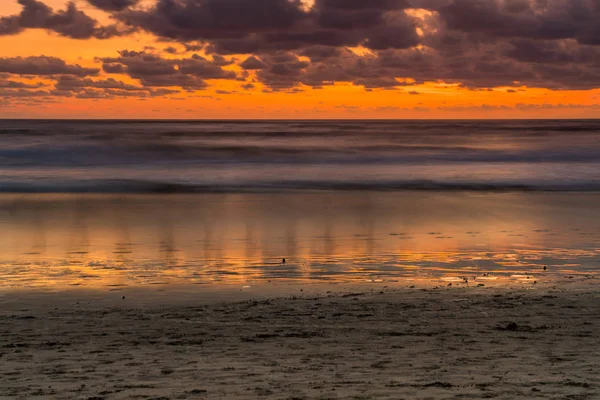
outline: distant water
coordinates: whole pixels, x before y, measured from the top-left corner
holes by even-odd
[[[0,192],[105,192],[122,193],[275,191],[299,189],[380,190],[396,190],[400,189],[586,191],[600,190],[600,120],[534,121],[209,121],[202,122],[97,121],[0,121]]]

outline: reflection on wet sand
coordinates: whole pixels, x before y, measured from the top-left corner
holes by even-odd
[[[179,195],[174,196],[96,195],[0,195],[0,224],[1,230],[0,289],[32,288],[57,289],[73,286],[116,288],[126,286],[174,283],[238,283],[275,280],[318,281],[392,281],[431,278],[463,283],[465,277],[476,277],[484,282],[501,277],[534,281],[546,265],[545,274],[594,274],[600,259],[600,193],[534,193],[354,192],[344,193],[320,192],[315,193]]]

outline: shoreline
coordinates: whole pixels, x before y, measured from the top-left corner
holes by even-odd
[[[596,373],[600,363],[600,297],[595,279],[579,280],[560,279],[536,285],[392,288],[384,283],[355,289],[338,285],[289,291],[283,295],[242,292],[239,298],[202,297],[198,292],[187,297],[176,291],[136,299],[142,292],[111,292],[111,298],[100,302],[101,296],[84,297],[81,291],[34,295],[2,293],[0,319],[0,398],[166,399],[225,398],[321,399],[474,398],[554,398],[591,399],[600,395],[600,380]]]
[[[411,293],[419,291],[435,291],[439,292],[461,290],[468,291],[509,291],[516,290],[529,291],[560,290],[592,290],[600,285],[600,275],[591,273],[557,274],[541,270],[537,274],[529,273],[503,275],[466,273],[459,276],[425,277],[392,279],[302,280],[280,278],[271,280],[264,279],[248,281],[234,282],[176,283],[168,282],[140,285],[130,285],[120,284],[100,286],[72,285],[28,287],[0,287],[0,301],[1,311],[19,310],[30,304],[35,308],[58,305],[86,304],[102,307],[166,307],[179,306],[184,307],[198,303],[206,305],[244,301],[260,301],[275,299],[341,296],[358,293],[365,294],[384,291],[386,293]]]

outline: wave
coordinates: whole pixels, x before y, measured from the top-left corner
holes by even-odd
[[[483,149],[473,146],[453,144],[417,144],[375,143],[371,144],[353,143],[322,143],[300,144],[288,143],[284,145],[248,143],[233,144],[229,143],[192,143],[180,144],[168,142],[154,142],[150,140],[116,144],[93,144],[70,143],[57,144],[37,143],[0,148],[0,167],[5,168],[33,166],[51,167],[56,166],[68,166],[72,167],[87,166],[127,165],[150,166],[160,163],[170,163],[175,166],[186,162],[190,168],[215,163],[237,165],[246,163],[277,164],[310,164],[317,165],[340,164],[379,164],[470,163],[600,163],[600,150],[594,147],[557,149],[520,149],[512,150]]]
[[[564,183],[547,183],[485,182],[472,181],[468,182],[447,182],[428,180],[391,181],[385,182],[375,181],[351,182],[329,181],[278,181],[270,182],[260,181],[237,184],[226,183],[222,184],[191,184],[143,180],[96,180],[92,181],[46,183],[19,182],[0,183],[0,193],[102,193],[161,194],[194,193],[224,193],[310,191],[443,191],[488,192],[600,192],[600,182]]]
[[[172,193],[302,190],[459,190],[482,191],[516,190],[567,191],[597,191],[600,185],[600,121],[561,121],[201,121],[0,121],[0,192]]]

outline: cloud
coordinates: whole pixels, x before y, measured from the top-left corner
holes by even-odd
[[[23,8],[20,14],[0,18],[0,35],[13,35],[18,34],[27,29],[45,29],[66,37],[77,39],[87,39],[92,38],[105,39],[130,33],[132,29],[122,29],[117,25],[101,26],[97,21],[78,9],[74,2],[68,2],[66,9],[55,12],[54,10],[42,2],[37,0],[18,0],[18,2]]]
[[[69,92],[65,95],[69,97],[71,96],[76,98],[85,99],[102,99],[125,98],[134,98],[143,99],[153,97],[160,97],[180,93],[177,90],[165,89],[142,88],[139,90],[112,88],[105,88],[83,87],[78,90]]]
[[[157,0],[141,2],[134,0],[86,0],[92,5],[107,12],[116,24],[103,26],[70,3],[65,10],[55,12],[39,0],[18,0],[23,7],[21,14],[0,18],[0,34],[16,34],[28,28],[45,29],[70,38],[106,38],[138,31],[146,31],[173,45],[162,50],[165,56],[182,58],[162,58],[155,50],[121,52],[119,57],[101,59],[104,74],[124,74],[136,80],[144,87],[179,87],[185,90],[195,90],[207,87],[212,79],[240,80],[247,84],[261,83],[266,91],[284,91],[301,90],[303,85],[318,88],[342,82],[362,86],[367,90],[394,89],[408,85],[439,81],[476,90],[497,87],[542,87],[558,90],[580,90],[600,87],[600,0],[314,0],[309,8],[304,0]],[[180,56],[203,50],[208,56]],[[242,72],[234,73],[231,63],[236,63]]]
[[[572,39],[583,45],[600,45],[600,6],[597,0],[342,0],[316,0],[310,9],[301,0],[157,0],[148,7],[127,8],[134,0],[87,0],[112,5],[112,10],[120,10],[113,15],[131,26],[146,30],[161,37],[184,41],[196,40],[210,43],[213,51],[224,53],[252,53],[270,50],[295,50],[311,45],[344,46],[364,46],[372,50],[401,49],[416,46],[424,40],[417,32],[422,19],[407,11],[418,9],[429,11],[430,22],[446,32],[462,32],[474,38],[482,35],[488,38],[527,38],[539,40],[553,40]]]
[[[178,54],[179,52],[176,47],[170,46],[162,50],[166,53],[171,54]]]
[[[205,80],[220,79],[234,80],[238,78],[235,72],[223,69],[223,65],[230,63],[222,57],[214,57],[212,61],[196,54],[188,58],[174,59],[167,59],[151,53],[124,50],[119,52],[120,57],[112,58],[103,58],[98,61],[103,62],[103,70],[108,73],[116,73],[125,74],[140,81],[143,86],[157,86],[162,87],[177,86],[187,90],[195,90],[207,88],[208,84]]]
[[[339,82],[349,82],[369,89],[380,88],[392,88],[407,85],[395,78],[400,72],[382,65],[380,56],[371,54],[359,55],[347,49],[329,53],[327,57],[323,57],[323,52],[318,52],[315,57],[307,60],[292,52],[283,51],[262,55],[262,61],[266,66],[256,72],[256,79],[273,90],[287,90],[300,85],[304,85],[319,88]]]
[[[63,75],[57,78],[56,89],[61,90],[75,90],[81,88],[117,89],[121,90],[136,91],[144,90],[146,88],[128,84],[121,81],[116,80],[112,78],[98,80],[94,80],[87,78],[83,79],[72,75]]]
[[[244,69],[249,70],[258,70],[265,69],[269,66],[268,65],[258,58],[254,56],[250,56],[252,57],[249,57],[243,62],[239,65]]]
[[[50,91],[42,90],[16,89],[17,90],[7,90],[0,88],[0,98],[20,98],[43,97],[47,97],[51,95]]]
[[[0,58],[0,97],[4,103],[9,100],[36,98],[40,101],[53,101],[57,98],[66,97],[85,99],[109,99],[119,97],[133,97],[141,99],[152,97],[181,94],[182,90],[189,91],[201,90],[207,88],[212,80],[238,80],[242,79],[234,72],[223,68],[232,64],[232,60],[215,54],[211,59],[195,54],[189,57],[170,59],[164,58],[157,54],[140,51],[122,50],[117,57],[95,59],[102,64],[103,76],[98,68],[86,68],[79,65],[69,64],[61,59],[49,56]],[[110,76],[111,74],[125,75],[137,80],[137,83],[128,83]],[[36,82],[36,78],[43,78],[43,82]]]
[[[29,84],[0,77],[0,97],[6,101],[31,101],[27,99],[35,99],[39,102],[53,102],[56,98],[105,99],[132,97],[139,98],[160,97],[180,93],[179,90],[131,85],[111,78],[94,80],[73,75],[57,75],[48,78],[56,80],[53,88],[41,83]]]
[[[146,9],[127,10],[117,16],[132,25],[141,27],[160,36],[185,40],[220,38],[242,38],[253,32],[267,32],[280,29],[288,29],[304,15],[300,1],[278,0],[158,0],[154,5]]]
[[[528,104],[518,103],[514,106],[481,104],[482,105],[454,106],[449,106],[437,107],[437,110],[443,111],[462,112],[484,111],[493,112],[519,111],[544,110],[600,110],[600,105],[595,104],[591,105],[585,104],[551,104],[547,103],[539,104]]]
[[[81,77],[97,75],[100,70],[95,68],[86,68],[79,65],[68,64],[63,60],[55,57],[47,56],[33,56],[31,57],[11,57],[0,58],[0,72],[21,75],[36,75],[45,76],[61,74],[67,74]]]
[[[99,9],[106,11],[121,11],[129,7],[136,5],[140,0],[87,0],[89,3]]]
[[[435,9],[439,14],[440,18],[448,29],[471,33],[480,33],[491,37],[508,38],[529,38],[543,40],[573,39],[582,44],[600,45],[600,3],[596,0],[484,0],[455,0]]]
[[[27,83],[13,80],[5,78],[1,76],[0,77],[0,89],[22,89],[39,88],[45,86],[44,84],[40,83]]]
[[[272,50],[295,50],[311,45],[346,46],[363,45],[371,49],[405,48],[418,44],[418,36],[413,21],[403,10],[410,5],[405,1],[394,0],[360,1],[316,0],[314,6],[308,10],[300,0],[157,0],[155,4],[146,8],[129,9],[115,14],[116,18],[131,26],[143,29],[161,37],[183,41],[195,40],[209,42],[211,51],[222,54],[234,54],[251,53]]]
[[[153,5],[113,13],[114,17],[131,26],[183,44],[193,41],[205,44],[208,52],[216,54],[249,54],[240,65],[272,90],[285,90],[301,85],[320,87],[338,82],[350,82],[370,89],[402,86],[397,79],[413,78],[417,83],[440,80],[473,88],[520,85],[541,86],[557,89],[584,89],[598,86],[599,55],[594,45],[600,44],[600,3],[594,0],[316,0],[310,9],[298,0],[157,0]],[[358,55],[350,52],[347,47],[363,47],[371,52]],[[286,53],[290,60],[277,60]]]

